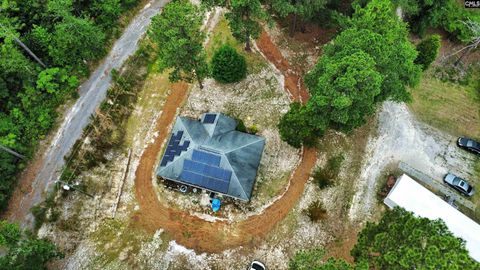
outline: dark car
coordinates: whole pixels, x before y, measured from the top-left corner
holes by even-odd
[[[480,155],[480,143],[472,139],[464,137],[459,137],[457,141],[457,145],[462,148],[477,154]]]
[[[446,183],[463,194],[468,196],[472,196],[473,195],[475,191],[473,187],[465,180],[454,175],[455,174],[448,173],[444,178],[444,182]]]

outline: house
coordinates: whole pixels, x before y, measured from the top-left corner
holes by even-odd
[[[384,202],[388,207],[393,208],[397,206],[401,207],[413,213],[417,216],[424,217],[433,220],[442,219],[451,232],[456,236],[466,241],[466,248],[473,259],[480,262],[480,225],[472,220],[430,191],[404,173],[396,182],[392,189],[384,200]]]
[[[172,130],[169,141],[156,172],[157,176],[167,180],[221,194],[245,201],[250,200],[265,143],[265,139],[259,136],[244,133],[236,130],[237,124],[236,120],[221,113],[206,113],[201,116],[200,120],[193,119],[181,116],[177,118]]]

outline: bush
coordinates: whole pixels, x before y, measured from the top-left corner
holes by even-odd
[[[333,179],[334,178],[329,171],[321,168],[316,168],[313,174],[313,176],[314,182],[318,185],[320,189],[323,189],[331,186],[334,184]]]
[[[217,81],[223,83],[232,83],[237,82],[246,77],[246,62],[244,56],[240,55],[234,48],[228,45],[222,45],[214,54],[211,61],[212,73],[212,77]]]
[[[426,70],[436,58],[438,54],[441,43],[440,42],[441,40],[439,35],[432,35],[424,39],[418,44],[416,48],[418,52],[418,55],[415,61],[416,64],[421,65],[423,70]]]
[[[242,132],[246,133],[247,131],[247,129],[242,119],[240,119],[236,117],[234,117],[237,122],[237,125],[236,130]]]
[[[309,219],[314,222],[325,219],[327,216],[327,210],[326,210],[321,202],[317,200],[318,201],[316,201],[309,205],[305,212]]]
[[[334,183],[333,179],[334,180],[338,175],[342,164],[344,159],[344,155],[337,155],[335,156],[330,158],[327,162],[326,166],[323,168],[317,168],[312,175],[314,183],[318,185],[320,189],[323,189],[332,186]]]

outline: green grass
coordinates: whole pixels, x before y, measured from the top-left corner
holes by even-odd
[[[219,20],[216,26],[212,30],[210,39],[205,47],[207,55],[208,60],[210,60],[216,50],[224,44],[228,44],[233,47],[241,54],[246,58],[247,66],[247,70],[248,74],[254,74],[259,72],[268,65],[265,60],[259,53],[253,52],[247,53],[244,49],[244,44],[237,41],[233,36],[231,32],[229,27],[228,22],[223,15]]]
[[[426,123],[456,136],[467,136],[480,139],[480,91],[473,85],[468,85],[464,86],[448,82],[443,82],[432,77],[426,72],[419,86],[412,90],[413,101],[410,105],[410,107],[420,120]]]
[[[91,235],[92,239],[96,243],[97,249],[100,253],[104,263],[109,263],[117,259],[122,251],[128,248],[130,249],[130,254],[137,254],[141,248],[142,243],[151,239],[151,236],[147,235],[145,232],[133,227],[129,226],[127,220],[111,219],[101,224],[97,230]]]

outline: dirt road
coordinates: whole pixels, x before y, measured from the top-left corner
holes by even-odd
[[[83,129],[90,121],[90,117],[98,106],[104,99],[111,82],[111,70],[120,68],[128,57],[137,50],[138,42],[146,31],[152,17],[160,11],[167,1],[163,0],[151,0],[130,23],[122,35],[114,44],[113,48],[103,62],[79,88],[79,97],[75,104],[70,108],[45,153],[39,156],[30,164],[21,177],[4,216],[10,220],[19,222],[24,226],[32,225],[33,217],[30,212],[30,208],[43,200],[46,193],[51,187],[53,182],[58,178],[64,163],[64,157],[70,150],[78,138],[82,135]]]
[[[267,208],[260,214],[252,216],[240,222],[230,223],[220,221],[210,222],[182,211],[173,209],[159,202],[154,191],[152,180],[157,156],[169,132],[169,127],[176,115],[176,110],[187,98],[188,93],[186,84],[175,84],[164,106],[163,111],[156,124],[156,131],[159,135],[145,150],[136,171],[135,188],[135,194],[140,206],[139,212],[133,216],[133,225],[142,227],[152,233],[161,228],[168,232],[177,243],[200,252],[219,252],[242,245],[254,245],[273,229],[276,224],[285,218],[295,205],[304,190],[305,184],[316,161],[316,149],[308,148],[303,150],[301,163],[291,175],[290,182],[281,198]],[[291,95],[293,99],[307,101],[308,93],[302,85],[297,75],[293,76],[289,69],[289,65],[272,42],[266,33],[263,33],[258,46],[264,55],[285,75],[286,89]]]

